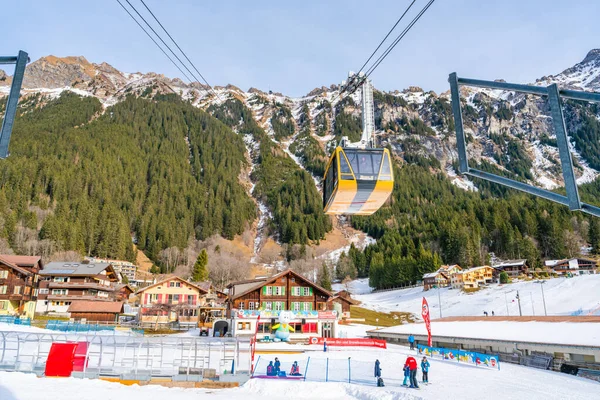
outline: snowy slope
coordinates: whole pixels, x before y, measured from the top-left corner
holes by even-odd
[[[569,375],[506,364],[499,371],[431,359],[430,375],[431,385],[421,385],[420,391],[397,386],[402,379],[400,367],[408,355],[415,355],[404,347],[391,345],[387,350],[371,349],[360,351],[343,351],[332,353],[312,352],[301,355],[278,355],[282,362],[297,360],[300,365],[305,365],[308,355],[315,364],[325,357],[343,362],[350,357],[353,361],[364,362],[361,367],[365,376],[372,376],[373,362],[378,358],[382,363],[383,377],[389,384],[383,388],[358,384],[267,380],[253,379],[240,388],[216,390],[167,388],[156,386],[128,386],[96,380],[83,380],[71,378],[59,379],[38,378],[28,374],[0,372],[0,399],[5,400],[38,400],[42,392],[45,398],[54,398],[64,400],[116,400],[138,398],[149,400],[162,400],[168,398],[183,400],[204,398],[219,400],[239,399],[250,400],[280,399],[359,400],[375,400],[462,399],[466,400],[495,399],[523,399],[534,400],[561,399],[583,400],[597,399],[600,387],[598,383]]]
[[[490,313],[494,311],[496,315],[519,315],[516,293],[520,291],[522,315],[543,315],[543,301],[540,285],[531,281],[529,282],[519,282],[506,285],[494,285],[471,294],[467,294],[460,290],[454,290],[446,288],[439,290],[443,316],[478,316],[483,315],[483,311]],[[600,275],[590,275],[571,278],[558,278],[547,280],[544,286],[546,305],[548,315],[568,315],[580,311],[581,315],[585,315],[600,306],[599,290],[600,286]],[[353,296],[361,302],[363,307],[379,311],[405,311],[420,315],[422,297],[426,297],[431,310],[432,318],[439,318],[439,312],[438,289],[423,291],[421,287]],[[600,311],[595,314],[599,315]]]

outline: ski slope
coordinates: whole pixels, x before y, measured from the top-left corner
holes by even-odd
[[[0,372],[0,400],[37,400],[41,397],[65,400],[116,400],[138,398],[149,400],[162,400],[169,398],[188,400],[203,398],[218,400],[240,399],[249,400],[281,399],[358,400],[406,400],[459,399],[469,400],[492,399],[515,399],[540,400],[555,399],[586,400],[599,398],[600,386],[597,382],[559,373],[534,369],[503,363],[500,370],[490,369],[438,360],[430,358],[430,385],[422,385],[418,390],[397,386],[401,380],[401,366],[408,355],[415,355],[405,347],[390,345],[387,350],[380,349],[346,350],[327,353],[319,351],[302,354],[270,354],[271,359],[277,356],[283,361],[297,360],[302,365],[310,355],[312,363],[324,358],[346,360],[349,356],[353,360],[364,361],[365,374],[372,376],[374,359],[379,359],[382,364],[383,378],[388,384],[382,388],[372,386],[342,383],[264,380],[252,379],[240,388],[230,389],[194,389],[166,388],[158,386],[128,386],[97,380],[86,380],[71,378],[56,379],[40,378],[29,374]]]
[[[440,304],[443,317],[456,316],[481,316],[485,310],[491,315],[492,311],[497,315],[519,316],[519,308],[516,296],[518,290],[521,300],[521,307],[522,315],[544,315],[544,308],[541,285],[532,281],[500,285],[492,285],[469,295],[461,290],[445,288],[426,291],[421,287],[374,293],[357,294],[353,297],[362,302],[361,306],[366,308],[384,312],[395,311],[402,311],[414,313],[420,318],[421,303],[424,296],[427,300],[429,305],[432,318],[440,318]],[[545,280],[544,290],[547,315],[585,315],[589,314],[600,315],[600,274],[579,276],[571,278],[557,278]],[[356,287],[365,292],[363,283],[357,283]]]

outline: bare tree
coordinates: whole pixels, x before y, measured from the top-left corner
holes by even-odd
[[[47,261],[62,261],[75,262],[79,262],[83,259],[82,255],[75,251],[59,251],[61,252],[56,252],[51,255],[47,258]]]
[[[5,254],[10,255],[14,254],[14,252],[10,246],[10,245],[8,242],[5,238],[0,238],[0,254]]]

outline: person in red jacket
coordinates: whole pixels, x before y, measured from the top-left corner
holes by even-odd
[[[415,358],[411,356],[410,356],[406,358],[405,367],[409,368],[410,374],[410,388],[419,388],[417,381],[416,375],[417,375],[418,366],[417,362]]]

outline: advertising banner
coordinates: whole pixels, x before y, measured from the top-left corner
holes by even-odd
[[[422,316],[424,320],[428,334],[428,346],[432,346],[431,326],[430,321],[430,316],[429,309],[427,301],[425,297],[423,297],[422,304]]]
[[[451,349],[418,345],[418,352],[423,355],[435,358],[440,358],[445,360],[465,363],[496,369],[500,369],[499,360],[498,355],[493,355],[455,349]]]
[[[378,339],[358,338],[333,338],[311,337],[309,343],[315,345],[323,345],[325,340],[328,346],[355,347],[374,347],[386,349],[387,345],[385,340]]]

